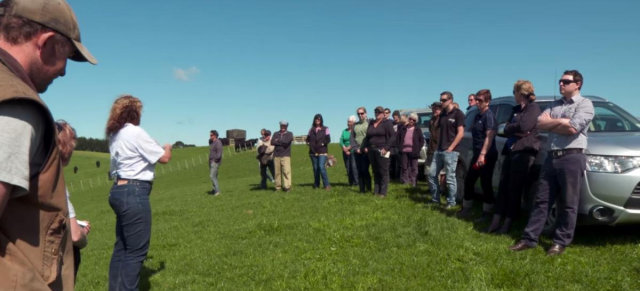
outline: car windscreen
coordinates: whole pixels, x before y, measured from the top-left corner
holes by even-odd
[[[430,112],[426,112],[422,113],[418,113],[419,121],[418,126],[422,128],[429,128],[429,122],[431,119],[433,114]]]
[[[590,132],[640,132],[640,122],[634,117],[623,109],[610,102],[596,101],[593,102],[595,115],[594,116],[588,130]],[[553,102],[538,102],[539,105],[542,111],[546,110]]]

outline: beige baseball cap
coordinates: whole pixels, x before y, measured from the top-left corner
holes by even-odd
[[[95,58],[81,42],[80,32],[77,19],[72,9],[65,0],[13,0],[12,11],[12,15],[22,17],[30,20],[52,29],[69,38],[77,49],[76,53],[69,59],[80,62],[88,62],[94,65],[98,63]],[[5,9],[0,7],[0,15],[5,15]]]

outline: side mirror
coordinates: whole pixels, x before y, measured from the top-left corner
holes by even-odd
[[[497,130],[497,135],[502,137],[506,137],[505,134],[504,129],[505,131],[506,123],[502,123],[504,124],[499,124]]]

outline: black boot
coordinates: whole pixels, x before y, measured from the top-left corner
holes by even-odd
[[[486,232],[492,234],[490,233],[494,233],[499,230],[500,224],[501,216],[497,214],[494,215],[492,220],[491,223],[487,229]]]
[[[456,215],[457,217],[462,219],[466,219],[472,216],[472,208],[465,208],[463,207]]]
[[[506,218],[502,226],[496,233],[496,234],[500,234],[500,235],[509,233],[512,222],[512,219],[510,218]]]
[[[480,224],[488,222],[491,219],[492,215],[491,213],[487,212],[483,212],[481,216],[478,219],[474,220],[474,223],[476,223]]]

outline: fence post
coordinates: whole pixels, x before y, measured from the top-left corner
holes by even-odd
[[[192,158],[192,163],[195,168],[195,161],[193,157]]]
[[[189,167],[188,168],[188,163],[186,159],[185,160],[185,168],[188,169]]]
[[[84,190],[83,183],[81,179],[80,183],[81,181],[81,186],[82,190]]]

